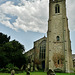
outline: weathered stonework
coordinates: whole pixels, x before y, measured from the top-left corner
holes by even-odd
[[[25,53],[27,57],[29,57],[30,61],[29,63],[32,63],[33,62],[33,66],[35,71],[38,68],[38,69],[45,69],[45,54],[44,53],[46,53],[44,51],[46,51],[46,39],[47,39],[45,36],[42,38],[34,42],[34,46],[33,49],[30,50],[29,51]],[[40,51],[42,51],[40,52]],[[42,53],[41,53],[42,52]]]
[[[69,33],[68,25],[68,21],[66,15],[66,5],[65,4],[66,0],[50,0],[49,3],[49,17],[48,26],[47,41],[46,57],[46,63],[45,61],[46,66],[45,64],[45,70],[52,69],[53,70],[59,68],[63,70],[65,72],[71,72],[72,67],[73,69],[72,60],[72,56],[71,47]],[[55,54],[57,54],[57,57],[59,54],[61,58],[61,54],[62,56],[63,54],[64,58],[62,61],[63,63],[62,64],[60,63],[61,61],[59,58],[58,56],[57,58],[55,63],[53,60],[53,56],[54,58]]]
[[[72,55],[73,64],[73,68],[75,68],[75,54]]]
[[[30,57],[32,63],[32,59],[33,61],[34,70],[37,66],[37,69],[39,66],[39,69],[43,69],[44,70],[45,68],[45,71],[48,71],[50,68],[51,70],[60,69],[65,72],[72,72],[73,65],[72,58],[71,42],[70,39],[68,25],[68,20],[66,16],[66,0],[49,0],[49,13],[48,28],[47,37],[48,38],[44,37],[34,42],[34,46],[33,49],[29,50],[31,51],[26,52],[27,56]],[[75,60],[74,58],[73,60]]]

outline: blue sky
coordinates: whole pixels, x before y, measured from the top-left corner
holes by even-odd
[[[11,40],[15,39],[25,46],[26,51],[32,48],[33,46],[33,42],[41,38],[45,35],[46,37],[46,34],[48,26],[48,3],[49,5],[48,0],[0,0],[0,32],[4,32],[2,33],[9,35],[7,36],[11,36]],[[67,0],[66,4],[67,12],[68,22],[70,31],[71,45],[72,49],[72,53],[75,53],[75,45],[74,47],[75,43],[75,0]]]

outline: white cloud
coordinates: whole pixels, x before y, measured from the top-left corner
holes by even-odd
[[[14,5],[14,1],[13,3],[11,0],[9,1],[8,1],[5,3],[0,5],[0,18],[1,16],[0,21],[1,23],[15,30],[21,29],[25,31],[30,31],[39,32],[46,33],[47,31],[48,22],[47,24],[48,18],[48,3],[49,5],[48,0],[33,0],[35,1],[31,0],[33,1],[28,0],[30,1],[23,0],[19,0],[22,2],[18,3],[20,4]],[[72,0],[67,0],[67,9],[69,22],[69,26],[70,30],[75,30],[75,19],[74,15],[75,11],[74,6],[75,8],[75,1],[74,0],[70,1]],[[17,16],[16,21],[11,24],[10,20],[10,19],[12,19],[7,16],[6,15],[6,14],[10,15]]]
[[[73,29],[75,32],[75,0],[67,0],[67,12],[68,20],[69,28],[72,32]]]
[[[10,18],[6,17],[3,13],[0,13],[0,23],[4,24],[6,26],[15,30],[17,30],[17,29],[13,27],[13,25],[9,22]]]
[[[28,31],[41,32],[45,33],[47,31],[47,27],[48,13],[48,1],[46,0],[41,0],[43,1],[37,0],[33,2],[28,1],[24,0],[21,0],[21,4],[20,2],[18,7],[18,5],[14,5],[14,3],[10,1],[7,2],[1,5],[0,8],[1,12],[5,14],[3,15],[8,14],[12,15],[17,16],[17,18],[13,24],[12,22],[12,26],[9,28],[16,29],[14,28],[19,29],[21,29],[25,31]],[[3,24],[8,21],[8,25],[9,23],[8,28],[11,24],[9,20],[10,19],[6,19],[8,20],[4,20],[4,21],[0,23],[4,23]],[[5,16],[5,18],[9,18],[7,17]]]

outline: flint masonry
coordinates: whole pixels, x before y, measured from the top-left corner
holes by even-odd
[[[47,38],[46,53],[45,70],[50,69],[55,70],[53,69],[59,68],[63,70],[65,72],[71,72],[72,66],[73,66],[72,63],[72,56],[71,43],[69,34],[68,23],[68,19],[66,15],[66,0],[49,0],[49,14],[48,27]]]
[[[67,73],[71,72],[72,68],[73,68],[72,55],[71,44],[69,32],[70,32],[68,28],[68,19],[66,15],[66,0],[49,0],[49,15],[48,26],[47,37],[44,36],[44,37],[34,42],[34,46],[33,49],[32,49],[26,53],[31,59],[31,55],[33,57],[31,63],[33,60],[33,64],[35,64],[33,65],[34,69],[36,68],[34,66],[35,66],[39,68],[40,69],[45,69],[43,70],[48,71],[50,69],[54,70],[56,69],[60,69],[65,72],[69,72]]]

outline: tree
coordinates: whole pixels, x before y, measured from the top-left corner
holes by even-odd
[[[5,52],[3,52],[3,48],[4,50],[3,45],[8,42],[9,42],[10,38],[10,36],[8,36],[2,33],[0,33],[0,68],[4,67],[8,62],[8,60],[5,56]]]
[[[10,41],[8,40],[10,40],[10,36],[8,36],[2,33],[0,33],[0,68],[4,67],[8,64],[10,63],[13,64],[13,65],[19,67],[20,69],[22,65],[26,64],[27,59],[26,58],[26,57],[23,53],[25,50],[23,45],[17,41],[16,40]]]
[[[7,41],[8,43],[10,39],[10,35],[9,37],[6,35],[2,33],[0,33],[0,45],[2,45],[6,43]]]
[[[22,65],[25,64],[25,57],[23,53],[23,51],[25,51],[23,44],[22,46],[18,41],[12,40],[14,41],[11,41],[3,45],[3,49],[4,47],[3,51],[5,52],[5,58],[6,56],[9,61],[9,63],[11,63],[20,68],[21,68]]]

